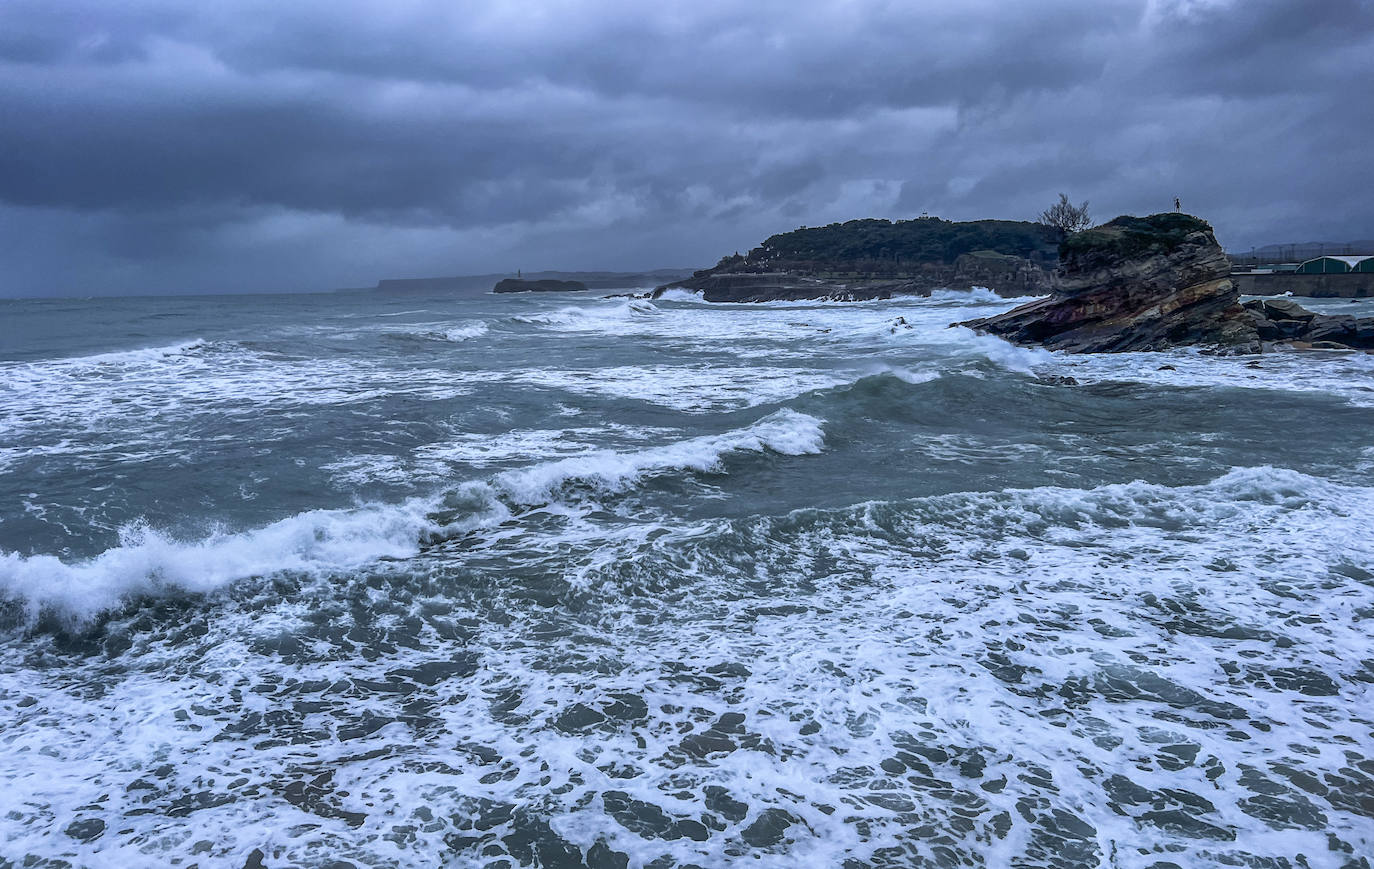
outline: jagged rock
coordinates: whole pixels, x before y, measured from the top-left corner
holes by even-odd
[[[1246,308],[1259,313],[1270,320],[1277,321],[1291,320],[1306,323],[1311,321],[1316,315],[1289,299],[1276,298],[1256,300],[1245,304]]]
[[[1263,299],[1246,302],[1244,306],[1252,318],[1260,337],[1265,341],[1286,342],[1292,346],[1319,349],[1343,348],[1348,349],[1374,349],[1374,318],[1357,318],[1346,315],[1333,316],[1316,314],[1287,299]]]
[[[1240,306],[1238,292],[1229,279],[1230,264],[1207,223],[1189,215],[1166,213],[1140,218],[1123,216],[1103,225],[1068,237],[1060,246],[1059,284],[1051,296],[1031,302],[1004,314],[961,324],[1020,343],[1079,353],[1154,350],[1186,345],[1208,345],[1231,352],[1258,352],[1262,345],[1254,317]]]
[[[493,288],[493,293],[550,292],[567,292],[584,291],[588,289],[587,285],[579,281],[546,279],[530,280],[515,278],[507,278],[499,281]]]

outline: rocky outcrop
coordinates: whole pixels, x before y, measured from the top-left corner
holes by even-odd
[[[506,278],[498,282],[493,289],[493,293],[552,292],[566,292],[585,291],[589,288],[581,281],[544,279],[538,280],[529,280],[517,278]]]
[[[1261,299],[1244,303],[1244,307],[1251,317],[1259,337],[1266,342],[1285,343],[1295,346],[1306,346],[1318,349],[1353,349],[1374,350],[1374,318],[1358,318],[1351,316],[1333,316],[1316,314],[1287,299]]]
[[[1208,224],[1198,218],[1174,212],[1141,218],[1125,217],[1071,236],[1061,244],[1058,283],[1053,294],[997,316],[961,324],[1020,343],[1079,353],[1154,350],[1186,345],[1206,345],[1228,352],[1259,352],[1262,344],[1255,317],[1239,304],[1239,293],[1229,278],[1230,264]]]

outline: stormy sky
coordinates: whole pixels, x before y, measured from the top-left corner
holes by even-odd
[[[1186,210],[1210,220],[1231,250],[1274,242],[1374,238],[1374,0],[970,0],[930,2],[755,0],[748,2],[325,0],[3,0],[0,4],[0,295],[309,290],[371,285],[379,278],[544,269],[701,267],[778,231],[863,216],[1032,219],[1061,192],[1090,201],[1094,218],[1168,210],[1179,195]]]

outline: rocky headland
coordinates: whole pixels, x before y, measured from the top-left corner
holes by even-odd
[[[673,288],[701,292],[705,300],[715,302],[758,302],[788,300],[829,300],[852,301],[888,298],[894,295],[927,295],[936,289],[984,286],[1004,296],[1040,295],[1052,290],[1058,238],[1056,231],[1038,223],[992,220],[953,223],[935,217],[900,221],[866,219],[796,230],[772,236],[747,254],[724,257],[715,267],[696,272],[689,278],[657,288],[655,296]]]
[[[1067,236],[1059,245],[1059,269],[1051,294],[997,316],[959,324],[1021,344],[1079,353],[1138,351],[1198,345],[1224,353],[1256,353],[1276,343],[1323,349],[1374,349],[1374,318],[1333,317],[1314,314],[1287,300],[1261,300],[1242,305],[1237,287],[1230,278],[1230,265],[1209,224],[1188,214],[1164,213],[1143,217],[1123,216],[1097,227]]]
[[[588,290],[587,285],[581,281],[545,279],[533,280],[517,278],[506,278],[497,282],[493,289],[494,293],[554,292],[579,292]]]

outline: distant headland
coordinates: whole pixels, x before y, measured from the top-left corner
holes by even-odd
[[[497,294],[535,292],[584,292],[588,290],[587,285],[581,281],[571,280],[545,279],[526,279],[518,277],[503,279],[497,282],[493,288],[493,292]]]
[[[1207,222],[1176,210],[1142,217],[1122,216],[1089,229],[1085,203],[1069,223],[984,220],[958,223],[929,217],[903,221],[859,220],[774,235],[745,255],[735,253],[686,279],[656,288],[655,297],[673,288],[700,292],[706,301],[739,303],[790,300],[858,301],[983,286],[1005,296],[1037,295],[1037,299],[1001,315],[962,324],[1018,343],[1071,352],[1118,352],[1200,346],[1227,353],[1253,353],[1275,345],[1321,349],[1374,349],[1374,318],[1320,316],[1293,303],[1240,301],[1239,277]],[[1362,295],[1356,282],[1350,284],[1350,295]],[[1075,211],[1063,196],[1062,208]]]
[[[1059,230],[1041,223],[999,220],[956,222],[931,217],[904,220],[862,219],[776,234],[744,255],[738,253],[722,258],[716,266],[660,288],[660,292],[672,288],[700,291],[706,301],[737,302],[813,299],[858,300],[890,297],[894,294],[927,294],[939,288],[986,286],[1004,295],[1040,295],[1050,290],[1058,258]]]
[[[516,280],[535,283],[547,281],[574,282],[582,285],[582,289],[643,289],[682,279],[694,273],[692,269],[660,269],[640,272],[586,271],[547,271],[485,274],[436,277],[382,279],[372,290],[390,293],[425,292],[485,293],[495,291],[495,286],[505,280]]]

